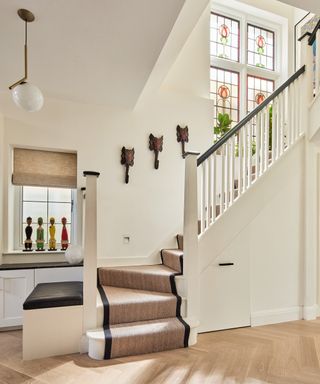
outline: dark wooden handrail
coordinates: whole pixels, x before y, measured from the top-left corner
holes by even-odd
[[[319,28],[320,30],[320,20],[319,20],[310,36],[308,40],[308,43],[311,47],[316,39],[316,35]]]
[[[198,167],[200,165],[223,145],[233,136],[245,125],[250,121],[262,110],[282,92],[291,84],[302,74],[305,72],[306,67],[304,65],[284,83],[267,98],[250,113],[233,128],[229,131],[219,140],[210,148],[202,155],[198,158],[197,163]]]

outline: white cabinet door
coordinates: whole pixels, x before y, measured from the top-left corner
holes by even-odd
[[[0,271],[0,327],[5,327],[18,326],[22,325],[23,308],[23,304],[26,298],[32,291],[34,287],[34,272],[33,268],[28,270],[12,270]]]
[[[82,281],[83,279],[82,272],[84,267],[63,267],[59,268],[53,268],[35,269],[35,285],[42,283],[56,282],[71,281]]]
[[[202,273],[200,281],[201,291],[200,301],[201,311],[200,332],[213,331],[217,330],[241,327],[250,326],[250,291],[249,268],[249,256],[245,254],[237,255],[232,252],[232,256],[227,252],[222,255]]]

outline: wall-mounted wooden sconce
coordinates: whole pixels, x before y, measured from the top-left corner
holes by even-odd
[[[124,165],[125,165],[125,183],[128,184],[129,182],[129,167],[134,165],[134,152],[135,154],[134,148],[130,149],[126,149],[124,146],[121,151],[121,164]]]
[[[181,142],[182,146],[182,157],[184,157],[185,153],[185,143],[189,141],[189,139],[188,126],[187,126],[184,128],[183,128],[178,125],[176,129],[177,135],[177,139],[178,143]]]
[[[158,161],[159,152],[162,152],[163,148],[163,136],[162,136],[158,138],[156,137],[152,134],[150,134],[149,137],[149,149],[155,153],[155,160],[154,165],[155,169],[158,169],[159,167],[159,159]]]

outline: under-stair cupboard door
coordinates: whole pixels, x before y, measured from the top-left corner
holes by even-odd
[[[200,301],[201,305],[200,326],[200,332],[214,331],[218,330],[242,327],[250,326],[250,289],[249,270],[250,266],[248,253],[235,256],[235,252],[225,252],[220,256],[209,266],[205,270],[202,274],[200,279],[201,293]]]
[[[34,269],[29,269],[27,270],[12,270],[0,271],[0,327],[9,327],[22,325],[23,309],[23,304],[27,296],[31,293],[34,288]]]

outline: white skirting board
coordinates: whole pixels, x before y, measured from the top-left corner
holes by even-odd
[[[68,306],[62,307],[28,310],[23,310],[23,359],[28,360],[80,352],[80,342],[83,330],[83,306]]]
[[[285,322],[299,320],[303,319],[303,307],[299,306],[294,307],[284,308],[263,311],[259,311],[251,313],[251,326],[258,326]]]

